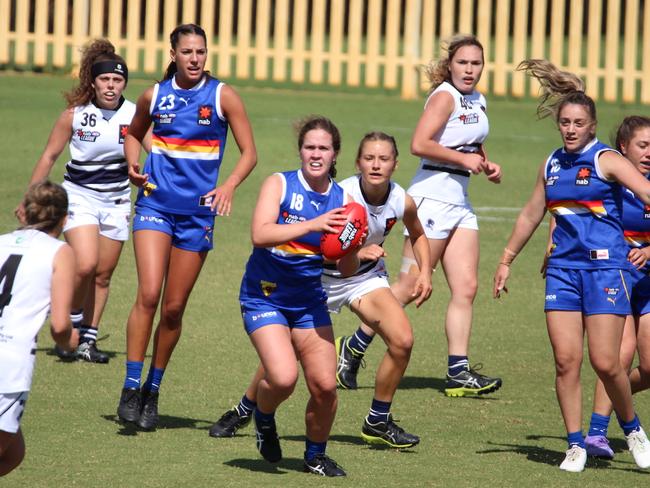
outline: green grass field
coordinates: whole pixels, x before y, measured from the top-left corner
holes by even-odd
[[[271,172],[297,167],[298,157],[291,123],[305,114],[322,113],[335,120],[343,135],[343,149],[338,161],[339,177],[352,175],[357,142],[364,133],[377,128],[396,135],[402,154],[396,180],[406,187],[418,162],[407,153],[410,136],[423,102],[406,102],[386,96],[241,88],[253,126],[259,153],[259,165],[236,194],[234,214],[217,222],[214,248],[198,281],[185,314],[184,333],[166,373],[161,392],[159,429],[154,433],[136,432],[115,422],[115,413],[124,373],[125,323],[137,289],[132,246],[128,242],[113,280],[110,299],[100,331],[102,349],[112,353],[110,365],[65,364],[49,353],[53,344],[46,329],[40,334],[39,351],[31,395],[22,424],[28,452],[22,467],[0,481],[0,487],[243,486],[344,486],[367,487],[398,486],[647,486],[649,473],[636,469],[619,427],[611,423],[612,444],[618,454],[613,462],[589,460],[586,472],[572,476],[557,469],[566,448],[565,434],[554,390],[554,367],[543,316],[543,282],[538,272],[548,227],[541,228],[514,265],[509,295],[497,302],[490,295],[492,274],[515,218],[533,186],[536,167],[560,141],[551,121],[536,121],[534,101],[490,100],[491,135],[486,146],[491,159],[503,165],[504,182],[496,187],[480,176],[472,178],[470,193],[481,224],[480,290],[476,302],[470,362],[483,362],[485,373],[504,377],[503,389],[485,398],[446,398],[443,393],[447,351],[443,323],[448,292],[441,270],[434,277],[434,294],[422,308],[408,310],[417,337],[411,362],[392,409],[405,428],[422,436],[421,445],[404,452],[368,448],[360,439],[361,422],[370,405],[375,369],[383,349],[378,340],[367,355],[368,367],[360,372],[360,390],[339,392],[339,409],[327,451],[348,471],[347,479],[325,480],[301,473],[304,435],[303,413],[307,395],[302,380],[293,396],[279,408],[277,418],[285,458],[277,467],[265,463],[256,451],[254,434],[250,426],[234,439],[211,439],[206,431],[216,418],[239,399],[258,361],[241,324],[237,295],[244,264],[250,251],[249,221],[260,183]],[[2,150],[0,189],[0,233],[8,232],[16,225],[12,215],[56,117],[64,107],[60,93],[73,83],[64,77],[0,75],[0,139]],[[648,112],[646,107],[600,105],[600,138],[608,140],[609,131],[627,114]],[[402,239],[397,230],[387,243],[388,261],[393,277],[398,271]],[[587,363],[584,368],[585,429],[590,409],[594,375]],[[358,323],[348,311],[334,317],[336,333],[351,333]],[[639,415],[650,427],[650,405],[644,392],[635,399]],[[235,160],[236,148],[231,140],[223,171],[227,174]],[[145,82],[135,80],[126,94],[133,100],[145,88]],[[56,164],[51,179],[61,182],[66,154]]]

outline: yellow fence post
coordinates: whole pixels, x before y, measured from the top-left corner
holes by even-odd
[[[24,65],[28,63],[28,44],[27,40],[28,34],[29,8],[29,2],[25,1],[18,1],[16,4],[15,27],[16,34],[14,43],[15,47],[15,61],[17,65]]]
[[[312,8],[313,12],[311,20],[311,33],[312,31],[310,51],[311,51],[309,81],[318,84],[322,83],[324,78],[323,67],[325,56],[325,32],[326,10],[325,0],[314,0]]]
[[[296,0],[294,4],[292,38],[292,42],[291,49],[292,53],[291,62],[291,74],[290,78],[292,82],[300,83],[305,81],[306,40],[307,32],[307,0]]]
[[[251,39],[250,32],[252,16],[252,4],[251,0],[239,0],[238,7],[237,37],[236,54],[236,67],[235,72],[237,78],[244,79],[250,77],[250,41]]]
[[[525,75],[521,72],[515,71],[516,66],[526,57],[528,41],[527,26],[529,13],[527,0],[515,0],[514,23],[513,42],[512,77],[512,94],[517,97],[521,97],[525,95]]]
[[[54,11],[54,25],[53,36],[54,40],[53,53],[53,67],[64,67],[66,63],[67,29],[67,24],[68,8],[67,1],[63,0],[55,0]]]
[[[402,72],[401,94],[403,99],[415,99],[418,95],[418,74],[417,69],[420,56],[419,48],[420,44],[420,22],[422,7],[421,0],[407,0],[406,4],[404,38],[404,62]]]
[[[343,34],[344,8],[343,0],[332,0],[330,8],[330,26],[329,45],[327,50],[329,55],[328,70],[328,82],[333,85],[340,85],[342,78],[342,65]]]
[[[628,0],[625,15],[625,26],[623,79],[622,96],[622,100],[627,103],[635,101],[636,96],[637,76],[635,76],[637,72],[638,43],[639,33],[637,29],[639,14],[639,0]],[[650,5],[646,1],[645,8],[646,11],[650,9]],[[643,56],[648,57],[650,52],[645,52]],[[650,50],[650,45],[646,44],[643,46]]]
[[[264,80],[268,78],[269,41],[270,23],[270,0],[258,0],[257,4],[256,17],[255,48],[255,72],[254,76],[256,80]]]
[[[36,0],[34,15],[35,20],[34,29],[34,65],[38,67],[42,67],[46,65],[47,61],[47,33],[48,11],[48,4],[47,0]],[[0,30],[2,30],[3,26],[0,26]]]
[[[272,79],[275,81],[285,81],[287,72],[286,59],[287,61],[288,37],[288,11],[289,7],[288,0],[277,0],[276,5],[274,31],[273,56],[273,66]]]
[[[645,53],[642,57],[641,91],[641,103],[650,104],[650,53]],[[650,49],[650,23],[650,9],[647,2],[646,2],[643,21],[643,45],[645,49]]]

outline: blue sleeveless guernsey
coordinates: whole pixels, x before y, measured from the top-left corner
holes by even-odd
[[[623,189],[618,183],[605,180],[599,169],[598,158],[604,151],[614,151],[610,147],[594,139],[579,153],[567,153],[562,148],[555,151],[547,160],[544,173],[545,178],[546,206],[556,219],[557,226],[553,233],[553,249],[548,262],[549,267],[572,269],[601,269],[610,268],[629,269],[627,261],[628,248],[623,237],[622,216],[622,197]]]
[[[136,204],[172,214],[193,215],[212,215],[209,203],[201,201],[201,197],[215,188],[225,147],[228,125],[220,106],[220,94],[223,83],[205,74],[198,87],[189,90],[181,89],[171,78],[155,85],[150,111],[153,124],[152,147],[143,171],[149,174],[149,182],[154,185],[150,191],[139,188]]]
[[[623,195],[623,226],[625,239],[630,249],[645,247],[650,245],[650,206],[638,199],[632,191],[625,189]],[[650,269],[650,264],[646,264],[642,271],[646,274]]]
[[[240,291],[240,299],[251,298],[260,298],[268,302],[290,309],[300,309],[326,302],[326,297],[321,284],[323,260],[320,250],[321,232],[311,232],[292,241],[269,248],[254,248],[247,264]],[[336,182],[331,181],[329,190],[323,194],[312,191],[303,176],[301,170],[279,173],[283,181],[283,191],[277,223],[288,225],[312,219],[344,204],[344,191]]]

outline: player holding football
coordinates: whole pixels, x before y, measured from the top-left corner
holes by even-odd
[[[348,220],[342,208],[347,198],[343,189],[333,181],[336,158],[340,149],[340,135],[335,125],[327,118],[314,116],[303,121],[298,130],[298,146],[301,162],[300,170],[273,174],[262,185],[253,216],[251,231],[254,248],[246,267],[240,290],[240,302],[245,328],[264,368],[264,373],[256,385],[255,423],[258,449],[267,462],[278,462],[283,458],[275,423],[276,408],[293,393],[298,377],[297,361],[301,363],[310,396],[305,413],[306,437],[304,460],[305,471],[325,476],[345,476],[345,472],[325,452],[337,405],[335,370],[336,358],[331,323],[320,278],[324,261],[319,248],[322,232],[333,233]],[[358,266],[357,247],[338,261],[339,270],[346,275],[354,273]]]
[[[41,181],[30,186],[22,202],[22,227],[11,233],[0,236],[0,476],[4,476],[21,464],[25,454],[25,445],[20,423],[31,385],[36,353],[36,336],[49,314],[53,339],[62,350],[74,351],[78,343],[78,333],[72,330],[70,311],[74,290],[75,256],[71,247],[57,238],[62,232],[68,214],[68,200],[66,192],[62,187],[48,181]]]
[[[364,419],[361,436],[366,442],[400,448],[411,447],[419,443],[419,437],[406,432],[393,421],[390,411],[394,395],[408,365],[413,341],[412,329],[404,310],[391,292],[383,258],[385,254],[382,244],[397,221],[402,220],[409,231],[416,257],[422,271],[414,288],[413,298],[419,307],[431,294],[430,263],[427,240],[418,218],[415,202],[401,187],[390,179],[397,166],[398,151],[393,137],[381,132],[372,132],[365,135],[359,146],[355,165],[360,174],[342,181],[341,185],[352,198],[366,207],[368,214],[368,234],[364,246],[357,252],[362,264],[354,275],[344,278],[333,264],[324,264],[322,283],[328,298],[327,305],[330,311],[338,313],[343,306],[347,306],[366,324],[381,336],[387,346],[387,350],[376,372],[374,397],[368,414]],[[250,420],[255,404],[257,384],[265,373],[261,367],[238,405],[224,414],[211,428],[210,435],[217,437],[229,437]]]
[[[585,331],[587,336],[590,362],[611,400],[637,466],[650,468],[650,444],[634,409],[628,375],[620,360],[620,350],[626,315],[631,313],[629,287],[631,283],[628,259],[629,250],[624,238],[621,212],[624,187],[628,188],[646,203],[650,205],[650,183],[628,160],[596,138],[596,108],[592,99],[585,94],[583,81],[574,74],[562,71],[546,60],[524,60],[518,67],[541,83],[543,92],[538,111],[539,116],[553,115],[563,143],[539,168],[533,192],[517,219],[494,276],[493,293],[496,299],[505,291],[511,265],[541,222],[548,208],[557,223],[552,235],[553,247],[547,262],[545,305],[547,328],[554,356],[556,376],[555,384],[557,397],[567,433],[568,449],[559,469],[572,472],[584,471],[587,457],[582,429],[582,395],[580,377]]]

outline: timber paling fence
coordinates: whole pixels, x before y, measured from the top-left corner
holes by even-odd
[[[588,94],[599,100],[650,103],[650,1],[640,0],[0,0],[0,66],[24,69],[73,69],[79,63],[79,48],[92,38],[107,37],[124,56],[131,71],[159,76],[168,59],[168,35],[178,23],[199,22],[207,33],[209,56],[207,68],[220,78],[282,83],[356,87],[394,91],[407,99],[417,98],[428,88],[421,67],[440,55],[440,42],[456,32],[475,33],[485,46],[486,67],[479,89],[495,95],[523,96],[537,93],[538,86],[513,69],[526,57],[545,58],[585,78]]]

